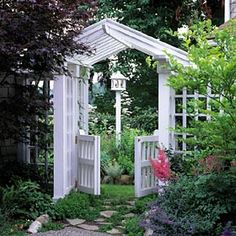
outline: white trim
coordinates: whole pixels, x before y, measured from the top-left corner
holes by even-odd
[[[162,56],[166,56],[167,53],[174,56],[179,62],[185,65],[189,65],[189,61],[187,56],[187,52],[177,48],[170,45],[136,30],[110,19],[105,19],[101,21],[84,29],[78,39],[80,42],[85,44],[89,46],[97,46],[97,50],[95,47],[95,52],[90,55],[76,55],[74,59],[85,65],[92,65],[98,62],[98,60],[102,60],[112,55],[117,53],[121,50],[125,50],[127,48],[134,48],[154,57]],[[111,38],[115,40],[121,48],[119,51],[114,49],[113,45],[115,41],[110,41]],[[103,45],[96,43],[103,37],[102,43]],[[96,57],[99,52],[100,56]],[[103,50],[107,48],[110,50]]]

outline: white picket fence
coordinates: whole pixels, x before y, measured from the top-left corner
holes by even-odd
[[[90,194],[99,195],[100,195],[100,137],[98,136],[86,135],[78,135],[77,138],[77,187],[79,191],[85,192]]]
[[[135,196],[137,197],[141,197],[152,193],[156,191],[157,187],[157,184],[149,159],[156,159],[158,155],[158,136],[143,136],[139,137],[136,137],[135,140]]]

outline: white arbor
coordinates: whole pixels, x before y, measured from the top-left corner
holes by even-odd
[[[174,127],[175,121],[175,95],[173,90],[166,85],[169,74],[169,62],[166,53],[171,55],[182,64],[187,66],[189,63],[186,52],[170,45],[110,19],[106,19],[86,28],[78,38],[82,42],[91,48],[93,53],[89,55],[76,55],[72,58],[68,59],[68,69],[72,72],[73,77],[63,76],[55,80],[54,97],[54,118],[55,122],[54,135],[54,199],[62,197],[70,191],[70,189],[76,186],[82,191],[90,188],[95,188],[94,193],[99,195],[99,192],[93,184],[99,181],[99,149],[98,145],[99,141],[96,137],[89,139],[92,143],[84,145],[76,145],[76,141],[83,140],[82,134],[77,138],[81,129],[86,135],[88,132],[88,83],[87,81],[89,70],[94,64],[120,52],[129,48],[138,50],[146,54],[151,56],[158,61],[157,75],[158,83],[158,105],[159,109],[158,132],[158,138],[151,138],[147,140],[152,145],[158,140],[159,144],[163,144],[167,148],[175,143],[174,135],[169,128]],[[142,194],[151,187],[153,188],[153,180],[151,176],[150,168],[146,168],[140,169],[135,180],[137,188],[142,190]],[[149,145],[143,145],[145,153],[140,159],[144,164],[136,164],[140,168],[147,163],[147,154],[146,149]],[[81,169],[80,163],[86,163],[91,174],[87,173],[84,168]],[[154,158],[156,152],[155,147],[152,147],[152,153]],[[83,186],[78,185],[82,180],[77,178],[83,178]],[[145,185],[148,178],[149,184]],[[77,147],[84,150],[85,151],[78,150]],[[78,151],[79,155],[80,160],[78,160]]]

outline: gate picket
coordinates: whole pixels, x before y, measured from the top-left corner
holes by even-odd
[[[86,135],[78,135],[77,150],[78,150],[77,155],[77,186],[78,190],[87,193],[96,195],[100,195],[100,137],[98,136]]]
[[[156,179],[153,173],[153,171],[151,165],[149,161],[149,158],[154,159],[156,159],[158,154],[158,136],[141,136],[135,138],[135,195],[136,197],[140,197],[145,196],[152,193],[156,191]]]

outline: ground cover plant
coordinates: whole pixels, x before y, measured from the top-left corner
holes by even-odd
[[[135,200],[134,193],[134,187],[131,185],[101,185],[101,196],[95,196],[79,192],[72,191],[70,194],[54,203],[50,199],[50,205],[46,205],[37,197],[38,193],[36,195],[32,194],[36,189],[38,191],[37,185],[31,182],[23,182],[19,188],[27,190],[25,193],[18,192],[12,195],[11,201],[11,205],[7,207],[7,212],[3,211],[0,215],[0,236],[15,235],[26,235],[26,231],[32,221],[40,214],[48,213],[50,217],[50,221],[46,224],[44,224],[40,231],[45,232],[51,230],[59,230],[65,227],[66,219],[70,219],[79,218],[91,223],[96,219],[101,217],[99,212],[107,210],[113,210],[117,212],[110,218],[106,220],[110,225],[99,226],[99,231],[104,232],[118,226],[125,227],[122,229],[127,235],[134,236],[137,232],[137,235],[143,235],[143,229],[136,223],[140,221],[141,214],[145,211],[148,204],[157,197],[154,195]],[[18,218],[21,217],[21,220],[10,218],[9,211],[12,215],[12,210],[16,210],[14,216]],[[22,201],[22,194],[27,194],[28,201],[23,204]],[[125,218],[124,216],[130,213],[134,214],[134,217],[130,218]],[[39,212],[36,207],[42,208],[46,206],[46,210]],[[26,211],[31,207],[32,211]],[[40,201],[36,203],[35,198]],[[33,189],[32,191],[28,191],[27,189]],[[12,203],[13,199],[17,202]],[[44,202],[48,201],[46,197]],[[132,205],[128,204],[133,201]],[[6,203],[10,204],[10,200]],[[1,207],[2,210],[6,209]]]
[[[117,147],[116,143],[115,134],[111,134],[103,133],[101,135],[101,171],[102,179],[106,175],[112,177],[111,179],[115,179],[117,177],[117,183],[119,183],[119,178],[118,178],[121,174],[128,175],[133,179],[134,171],[134,145],[135,137],[140,136],[145,134],[146,132],[135,129],[124,129],[121,135],[121,142]]]

